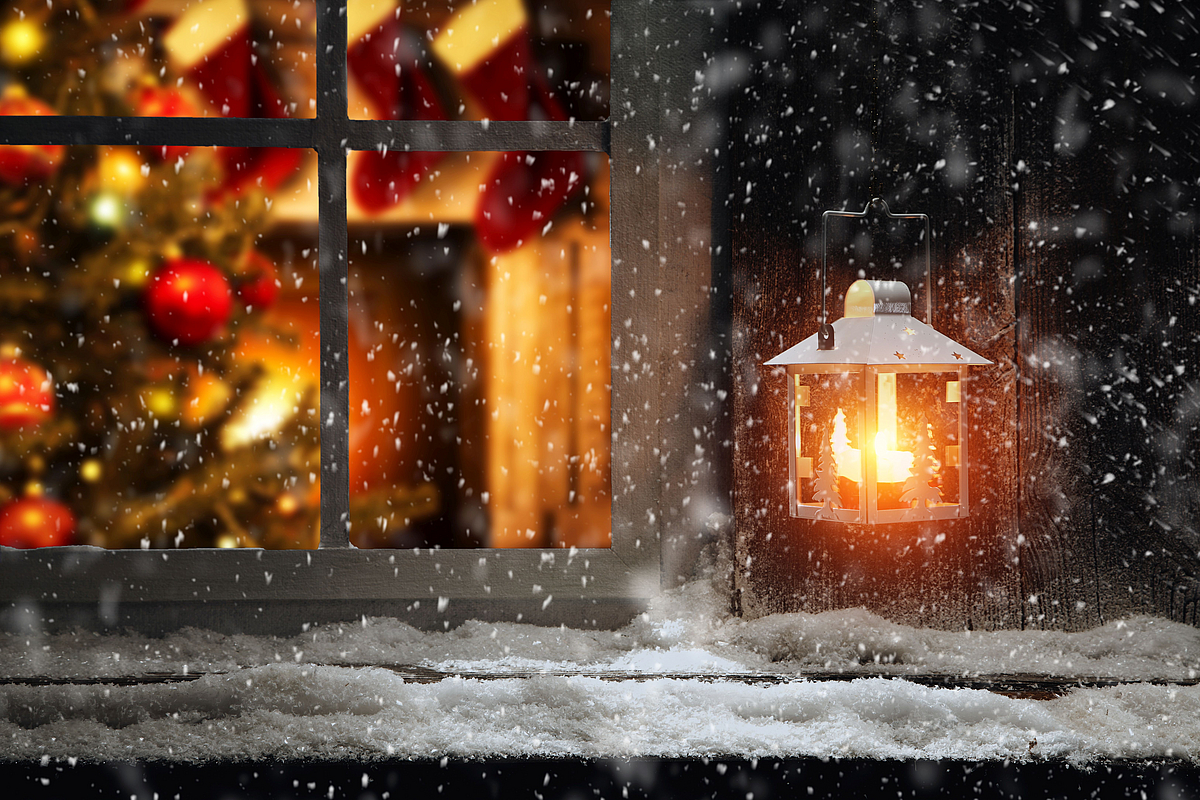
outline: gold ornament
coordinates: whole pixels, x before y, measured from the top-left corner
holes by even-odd
[[[101,150],[97,171],[101,186],[105,189],[132,195],[145,185],[149,171],[135,152],[123,147],[112,147]]]
[[[142,392],[142,400],[146,408],[153,416],[165,419],[173,419],[179,411],[179,406],[174,393],[170,388],[163,386],[156,386]]]
[[[206,423],[216,414],[225,409],[233,396],[233,390],[227,382],[212,373],[206,373],[189,381],[189,396],[183,410],[183,421],[189,425],[197,427]]]
[[[138,289],[143,287],[148,280],[152,270],[152,266],[148,259],[138,257],[131,261],[125,270],[124,280],[131,288]]]
[[[103,230],[116,230],[122,228],[127,216],[127,208],[119,195],[111,191],[100,191],[91,198],[88,207],[88,217],[92,224]]]
[[[292,493],[287,493],[282,495],[278,498],[276,506],[279,513],[286,517],[295,514],[299,509],[299,501]]]
[[[28,64],[38,59],[44,47],[47,38],[42,24],[30,17],[23,17],[7,24],[0,28],[0,54],[7,65],[16,67]]]

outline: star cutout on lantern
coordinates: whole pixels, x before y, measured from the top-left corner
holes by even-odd
[[[908,335],[914,335],[916,331],[909,327],[906,326],[903,330],[903,334],[904,333]]]
[[[893,354],[900,360],[904,360],[905,359],[905,355],[898,351]]]
[[[953,354],[952,352],[953,357],[957,360],[962,360],[963,356],[959,353],[958,352],[954,352]]]

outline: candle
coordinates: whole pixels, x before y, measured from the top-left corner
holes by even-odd
[[[894,449],[895,434],[894,419],[890,443],[888,438],[889,434],[881,429],[875,438],[876,481],[880,483],[897,483],[905,481],[912,473],[914,458],[913,453]],[[850,448],[844,411],[839,407],[835,416],[833,433],[830,438],[831,447],[839,476],[861,483],[863,479],[861,452],[858,448]]]

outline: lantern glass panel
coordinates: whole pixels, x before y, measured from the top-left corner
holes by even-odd
[[[824,507],[827,494],[832,508],[852,511],[848,518],[856,517],[864,496],[861,490],[863,478],[862,463],[852,457],[860,447],[863,423],[861,411],[866,393],[863,372],[828,372],[824,373],[797,373],[792,376],[793,390],[795,466],[794,486],[798,501],[797,514],[807,516]]]
[[[947,390],[950,379],[957,384],[958,371],[952,373],[898,372],[880,372],[875,375],[875,454],[878,510],[909,509],[958,504],[960,500],[960,405],[956,388],[952,391]]]

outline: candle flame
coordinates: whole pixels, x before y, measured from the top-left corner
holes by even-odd
[[[905,481],[912,473],[914,457],[911,452],[894,450],[890,445],[888,432],[881,430],[875,436],[875,447],[876,481],[880,483],[895,483]],[[857,482],[862,482],[862,458],[860,449],[850,447],[844,411],[839,407],[835,416],[830,442],[839,477],[844,477]]]

